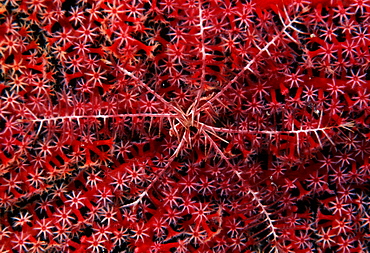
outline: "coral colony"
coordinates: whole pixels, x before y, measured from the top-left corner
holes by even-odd
[[[136,252],[206,253],[211,252],[368,252],[370,217],[369,205],[370,153],[370,0],[331,1],[323,0],[262,1],[250,0],[75,0],[7,0],[0,3],[0,133],[0,252]]]

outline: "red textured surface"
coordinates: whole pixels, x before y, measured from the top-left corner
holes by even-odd
[[[361,0],[348,2],[309,1],[184,1],[77,1],[73,4],[59,0],[55,1],[10,1],[0,9],[0,252],[237,252],[366,252],[369,243],[370,115],[370,51],[370,2]]]

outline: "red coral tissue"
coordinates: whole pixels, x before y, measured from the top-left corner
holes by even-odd
[[[175,0],[109,0],[105,1],[81,0],[7,0],[0,3],[0,252],[170,252],[174,253],[197,252],[367,252],[369,243],[370,115],[370,0],[333,1]]]

